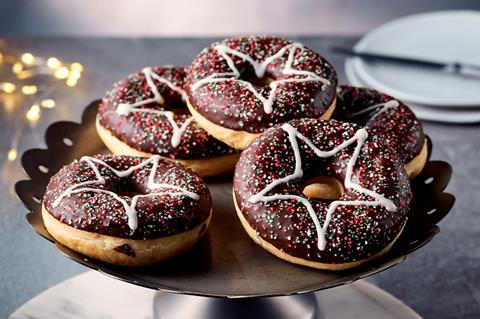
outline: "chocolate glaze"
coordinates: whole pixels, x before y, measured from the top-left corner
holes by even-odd
[[[234,153],[236,151],[212,137],[194,121],[189,124],[181,139],[181,143],[177,147],[173,147],[171,142],[172,132],[172,126],[165,116],[157,113],[131,113],[127,115],[122,115],[116,112],[119,103],[126,103],[130,104],[154,97],[153,93],[149,87],[144,72],[136,72],[115,84],[107,93],[99,107],[98,117],[102,126],[106,128],[116,137],[131,147],[140,151],[176,159],[199,159]],[[174,121],[180,126],[191,116],[181,95],[167,85],[154,78],[153,81],[164,100],[164,104],[152,103],[139,108],[174,111]],[[175,84],[178,88],[183,89],[185,72],[181,67],[152,67],[153,72]]]
[[[290,175],[294,172],[295,159],[288,135],[280,126],[268,130],[254,140],[242,154],[236,168],[234,180],[234,195],[244,217],[263,239],[290,255],[315,262],[328,263],[345,263],[364,259],[379,252],[389,244],[399,233],[406,220],[412,195],[409,182],[402,163],[395,152],[380,138],[367,128],[369,135],[362,149],[353,173],[353,179],[363,187],[384,195],[396,205],[396,211],[388,212],[383,206],[339,206],[333,214],[326,233],[326,248],[322,252],[317,246],[317,233],[313,222],[305,206],[296,200],[280,200],[253,203],[248,201],[251,196],[258,193],[274,180]],[[298,140],[302,159],[303,177],[278,186],[267,194],[292,194],[307,198],[303,193],[305,182],[310,178],[317,176],[332,176],[344,181],[347,163],[356,145],[351,145],[329,158],[319,159],[305,143]],[[360,126],[335,120],[327,121],[312,119],[305,119],[288,122],[322,151],[329,150],[354,136]],[[325,200],[309,199],[322,226],[331,201]],[[367,196],[347,188],[339,200],[372,200]]]
[[[186,196],[170,196],[167,192],[154,197],[142,197],[136,206],[138,221],[138,228],[133,232],[128,225],[128,219],[123,205],[109,194],[93,192],[82,192],[63,198],[58,206],[54,206],[53,202],[68,188],[81,182],[96,180],[95,174],[90,166],[84,161],[75,161],[65,166],[50,179],[43,199],[43,203],[50,214],[62,223],[82,230],[121,238],[142,239],[152,239],[172,235],[192,229],[207,219],[210,214],[212,204],[210,194],[206,185],[195,173],[181,165],[166,159],[160,159],[154,180],[157,184],[161,182],[182,187],[199,195],[199,201]],[[96,165],[106,180],[106,184],[96,184],[88,187],[110,190],[130,202],[133,195],[165,192],[165,189],[148,190],[147,181],[153,164],[150,163],[129,176],[120,178],[103,165]],[[94,157],[100,159],[117,170],[124,170],[143,162],[146,158],[127,156],[98,155]]]
[[[420,153],[425,139],[422,125],[410,108],[400,101],[392,97],[374,90],[365,88],[353,87],[346,85],[340,85],[337,90],[337,106],[332,118],[342,121],[351,122],[368,128],[376,135],[384,137],[389,145],[396,150],[401,158],[405,163],[411,160]],[[352,115],[376,104],[388,102],[388,101],[397,100],[400,106],[378,113],[380,109],[375,109],[357,116]]]
[[[192,85],[199,81],[213,74],[232,71],[224,60],[214,47],[220,43],[249,55],[256,61],[262,61],[292,42],[280,38],[251,36],[249,37],[229,38],[220,42],[212,44],[201,52],[195,59],[192,65],[187,71],[187,84],[185,88],[189,97],[189,101],[194,109],[211,122],[230,129],[246,131],[252,133],[259,133],[272,126],[293,119],[310,117],[315,118],[322,116],[335,99],[335,89],[337,82],[336,72],[332,66],[324,57],[309,49],[297,50],[293,65],[294,70],[303,70],[313,72],[331,82],[328,86],[318,82],[285,83],[278,89],[273,105],[273,113],[267,114],[264,110],[262,102],[257,98],[245,86],[233,81],[217,82],[192,90]],[[267,97],[271,88],[267,85],[258,85],[255,79],[251,80],[253,69],[249,63],[231,54],[232,59],[241,74],[241,79],[252,82],[258,92]],[[282,73],[288,53],[268,64],[266,75],[274,80],[279,79],[285,79],[291,77]]]

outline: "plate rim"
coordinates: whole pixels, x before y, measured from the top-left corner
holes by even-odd
[[[478,16],[480,25],[480,12],[473,10],[445,10],[441,11],[438,11],[408,15],[385,23],[370,31],[358,40],[353,47],[354,51],[363,52],[373,38],[390,31],[393,28],[397,28],[401,25],[413,21],[426,18],[441,17],[450,17],[453,15],[473,15]],[[399,97],[403,100],[413,102],[419,104],[431,105],[432,107],[447,108],[452,106],[434,98],[430,98],[423,96],[413,95],[410,93],[402,91],[390,86],[385,85],[371,75],[367,70],[365,62],[359,57],[351,58],[353,68],[357,71],[357,75],[361,77],[365,83],[372,87],[377,87],[388,94]],[[480,96],[478,101],[465,101],[461,103],[455,103],[455,106],[469,108],[480,108]]]
[[[445,112],[445,110],[440,108],[435,110],[431,112],[427,110],[428,106],[422,106],[415,103],[410,102],[406,101],[407,105],[412,107],[412,110],[420,119],[428,121],[451,124],[462,124],[471,125],[475,124],[480,123],[480,110],[476,111],[473,117],[472,118],[472,114],[465,114],[461,120],[454,114],[450,114],[443,116],[439,117],[438,114],[440,112]],[[346,77],[349,83],[354,86],[363,87],[369,87],[373,89],[378,90],[377,89],[363,82],[358,75],[353,67],[350,59],[347,59],[344,66],[345,70]],[[471,112],[469,111],[461,111],[464,112]],[[438,115],[434,115],[435,112]]]

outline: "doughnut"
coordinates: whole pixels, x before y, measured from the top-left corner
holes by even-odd
[[[210,45],[197,56],[187,71],[185,90],[188,97],[187,104],[196,121],[208,132],[216,138],[236,149],[244,150],[252,140],[266,129],[277,124],[300,118],[329,118],[335,108],[337,77],[334,68],[324,57],[301,44],[274,37],[264,36],[230,38]]]
[[[108,263],[124,266],[143,266],[153,264],[172,257],[188,249],[206,232],[211,216],[212,201],[207,186],[195,173],[182,165],[155,155],[148,158],[123,155],[98,155],[93,157],[85,156],[65,166],[50,179],[42,203],[42,215],[46,229],[59,243],[86,256]]]
[[[412,195],[409,181],[403,163],[385,141],[367,128],[350,123],[333,120],[303,119],[291,121],[267,130],[253,141],[240,157],[235,170],[233,194],[237,214],[248,235],[258,244],[274,255],[293,263],[324,270],[342,270],[358,266],[388,252],[401,233],[406,222]]]
[[[211,136],[196,123],[188,112],[185,102],[185,93],[183,89],[185,81],[185,72],[183,68],[157,66],[145,68],[116,83],[103,99],[99,107],[96,125],[97,131],[100,137],[109,149],[115,154],[148,157],[154,154],[177,161],[191,168],[202,177],[218,175],[232,172],[239,155],[236,151]]]
[[[392,97],[374,90],[366,88],[353,87],[345,85],[342,85],[337,88],[337,106],[332,118],[337,120],[351,122],[367,128],[376,135],[384,137],[387,141],[389,145],[397,151],[401,159],[405,164],[405,168],[411,180],[420,173],[425,165],[428,157],[428,151],[427,144],[422,125],[410,108],[402,102]]]

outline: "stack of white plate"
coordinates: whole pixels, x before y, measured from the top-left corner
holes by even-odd
[[[351,57],[347,59],[345,66],[347,78],[352,85],[369,87],[393,96],[407,103],[421,119],[434,121],[454,123],[473,123],[480,122],[480,74],[469,76],[447,72],[443,70],[396,64]],[[480,65],[480,12],[470,11],[445,11],[432,13],[413,15],[390,22],[372,31],[362,38],[354,47],[355,52],[369,52],[443,62],[453,62],[458,61]]]

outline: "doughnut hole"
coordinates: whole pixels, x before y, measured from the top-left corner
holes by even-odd
[[[128,177],[124,178],[120,178],[120,179],[116,184],[112,185],[112,187],[111,191],[113,191],[121,197],[127,197],[132,198],[135,196],[140,195],[144,195],[148,193],[148,188],[134,180]]]
[[[271,83],[275,81],[275,77],[271,74],[266,73],[263,77],[257,77],[255,73],[252,68],[252,70],[245,70],[241,75],[242,80],[250,82],[253,85],[259,87],[269,86],[270,84]]]
[[[169,111],[175,114],[176,115],[185,115],[189,114],[187,107],[184,101],[183,100],[173,99],[166,99],[168,100],[159,101],[154,103],[150,103],[143,106],[142,108],[146,109],[150,109],[164,111]]]
[[[184,104],[182,105],[177,106],[171,105],[167,105],[167,107],[165,109],[168,111],[170,111],[176,115],[189,115],[188,108],[187,110],[186,104]]]
[[[131,190],[123,189],[117,193],[120,197],[126,197],[133,198],[134,196],[141,195],[145,195],[144,193],[136,191],[137,190]]]
[[[246,78],[246,82],[247,81],[251,83],[255,86],[260,86],[260,87],[264,86],[268,86],[271,83],[275,81],[272,77],[267,76],[260,78],[256,77],[254,74],[253,76]]]
[[[333,201],[339,199],[343,195],[345,191],[342,183],[336,178],[332,176],[317,176],[307,180],[304,184],[303,194],[310,199],[329,200]]]

